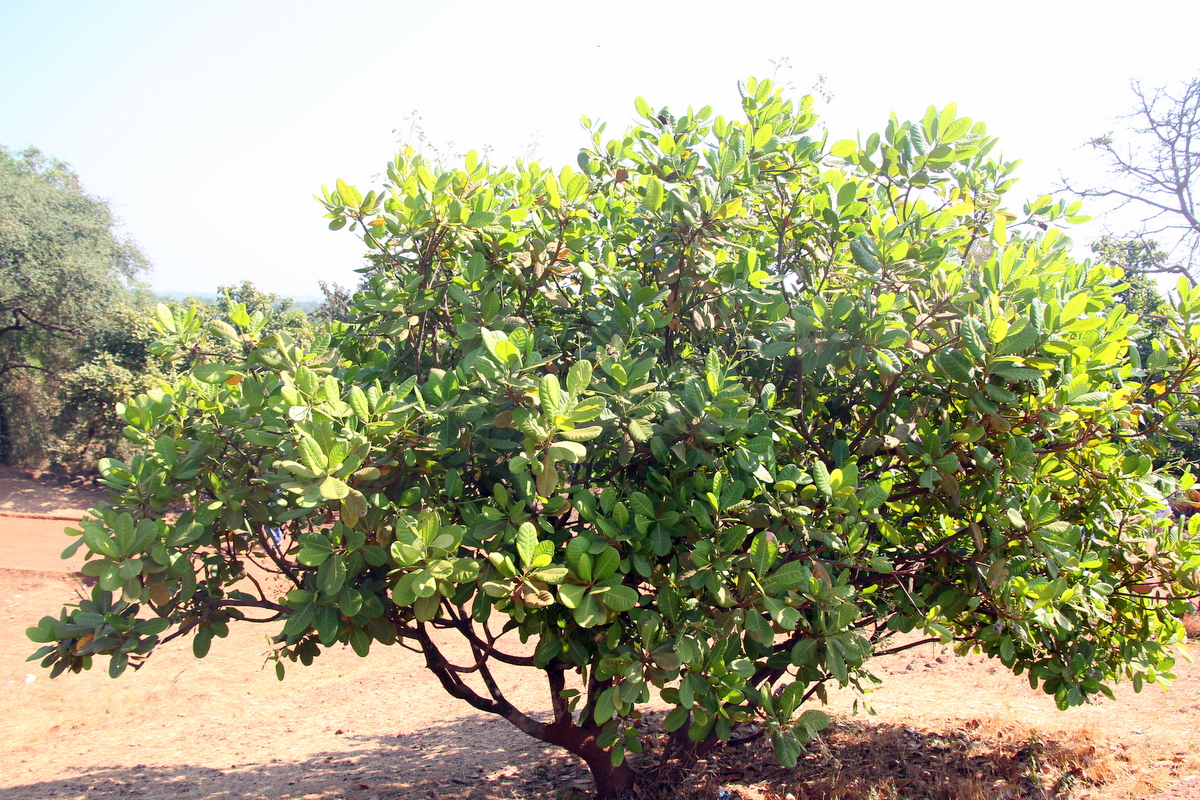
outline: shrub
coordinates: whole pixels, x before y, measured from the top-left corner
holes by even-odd
[[[461,167],[440,168],[408,150],[387,166],[387,186],[364,193],[341,182],[322,196],[333,227],[358,231],[370,249],[375,273],[334,335],[307,349],[247,317],[206,328],[186,312],[159,312],[166,344],[198,362],[170,388],[141,395],[122,412],[144,454],[103,465],[112,500],[84,523],[79,542],[99,583],[91,599],[29,630],[53,674],[86,668],[102,653],[115,676],[171,637],[191,635],[198,657],[236,621],[277,622],[276,669],[345,643],[361,655],[399,641],[419,650],[446,692],[584,758],[604,798],[624,794],[637,775],[626,755],[641,752],[636,710],[656,695],[668,704],[669,756],[686,763],[728,740],[766,734],[787,765],[827,718],[806,704],[833,683],[858,687],[871,679],[864,662],[899,632],[982,650],[1068,706],[1107,692],[1112,679],[1168,680],[1180,627],[1167,608],[1132,590],[1148,582],[1195,591],[1200,556],[1180,525],[1154,518],[1163,494],[1150,460],[1194,405],[1198,296],[1181,284],[1171,333],[1137,360],[1138,318],[1113,301],[1121,271],[1074,261],[1056,222],[1079,210],[1043,196],[1015,214],[1003,204],[1015,164],[992,160],[996,141],[951,106],[857,141],[824,142],[807,98],[793,104],[766,81],[743,84],[744,121],[637,106],[644,123],[609,142],[598,126],[574,168],[496,167],[469,153]],[[497,660],[545,677],[554,714],[545,722],[513,706],[491,678]],[[290,589],[280,594],[245,578],[252,565],[282,577]],[[238,345],[237,356],[203,357],[210,333]],[[473,663],[453,664],[442,643],[465,636]]]

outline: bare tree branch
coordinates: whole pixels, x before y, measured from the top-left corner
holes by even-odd
[[[1127,115],[1129,141],[1120,141],[1112,132],[1095,138],[1087,143],[1100,153],[1114,182],[1103,186],[1080,186],[1063,179],[1065,188],[1083,197],[1117,201],[1112,209],[1141,206],[1145,212],[1139,229],[1124,237],[1157,248],[1150,236],[1163,236],[1166,257],[1157,263],[1142,262],[1139,271],[1161,273],[1173,272],[1185,274],[1195,282],[1200,275],[1200,265],[1196,259],[1200,236],[1200,217],[1197,212],[1195,195],[1200,174],[1200,80],[1199,76],[1188,80],[1178,91],[1163,87],[1147,88],[1135,80],[1131,85],[1136,100],[1133,111]]]

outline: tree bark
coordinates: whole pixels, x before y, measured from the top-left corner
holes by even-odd
[[[547,743],[561,747],[584,760],[588,767],[595,783],[597,800],[618,800],[626,795],[633,789],[636,772],[627,759],[617,766],[612,765],[610,753],[597,745],[596,741],[601,729],[597,726],[581,726],[571,721],[561,720],[545,727],[538,738]]]

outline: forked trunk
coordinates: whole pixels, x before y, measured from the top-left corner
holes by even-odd
[[[477,643],[473,641],[475,656],[480,659],[479,673],[491,697],[482,696],[464,682],[458,673],[469,670],[455,667],[447,660],[424,628],[409,628],[407,635],[418,642],[426,659],[426,666],[451,696],[464,700],[477,709],[503,717],[521,731],[538,740],[562,748],[584,760],[595,781],[598,800],[617,800],[629,794],[633,788],[636,772],[627,760],[615,767],[611,762],[611,754],[596,743],[603,728],[591,722],[594,712],[590,705],[579,715],[581,720],[589,720],[585,725],[576,720],[564,695],[566,666],[559,662],[545,668],[556,718],[550,723],[540,722],[519,711],[506,700],[486,664],[486,659]]]

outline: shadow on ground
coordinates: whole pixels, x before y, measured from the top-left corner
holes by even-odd
[[[77,520],[84,511],[105,500],[105,492],[91,483],[71,482],[57,476],[44,476],[35,478],[29,473],[0,465],[0,514],[45,514],[63,517],[69,520]]]
[[[586,769],[562,751],[544,746],[518,732],[502,719],[468,719],[397,737],[345,736],[345,750],[315,753],[299,763],[272,759],[270,730],[246,731],[240,734],[261,742],[262,762],[229,765],[228,769],[190,764],[154,765],[155,751],[144,751],[148,763],[127,767],[97,766],[79,770],[75,776],[18,785],[0,791],[5,800],[42,800],[52,798],[107,800],[135,798],[174,800],[300,800],[397,800],[401,798],[456,798],[462,800],[553,797],[562,788],[591,789]]]
[[[384,800],[439,798],[462,800],[516,800],[590,797],[591,782],[584,767],[569,755],[526,738],[501,720],[473,718],[399,737],[347,736],[344,751],[316,753],[299,763],[270,759],[270,731],[247,731],[244,735],[260,739],[264,761],[221,768],[187,764],[89,768],[72,777],[15,786],[1,792],[6,800],[111,800],[132,798],[198,800]],[[809,746],[794,771],[774,765],[767,743],[717,752],[688,774],[663,775],[664,784],[638,786],[642,798],[713,798],[723,789],[731,798],[793,795],[800,800],[933,798],[947,800],[970,797],[1065,798],[1081,785],[1099,788],[1115,778],[1125,755],[1083,734],[1055,742],[1015,725],[996,729],[971,721],[941,730],[922,730],[900,725],[850,720],[837,722]],[[647,758],[653,758],[657,736],[647,735]]]

